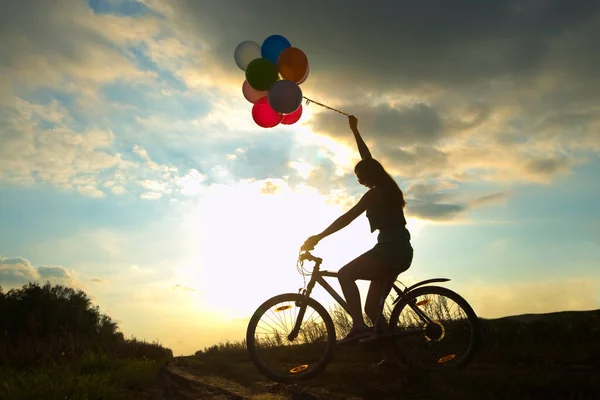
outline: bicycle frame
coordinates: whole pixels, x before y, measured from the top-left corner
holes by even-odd
[[[322,286],[343,309],[349,313],[348,306],[346,302],[331,286],[324,278],[327,277],[337,278],[339,273],[319,269],[323,259],[313,256],[310,252],[306,252],[300,256],[301,261],[305,259],[315,262],[309,283],[302,293],[302,295],[308,298],[317,283]],[[394,289],[398,296],[391,304],[395,304],[402,300],[414,288],[435,282],[446,282],[451,279],[445,278],[435,278],[422,281],[415,284],[402,290],[395,284],[396,280],[395,277],[390,284],[391,288],[382,296],[378,313],[376,319],[373,324],[373,327],[377,327],[382,316],[386,298],[387,298],[391,290]],[[300,325],[303,320],[306,307],[300,304],[300,310],[296,321],[294,327],[288,336],[288,340],[294,340],[299,333]],[[412,302],[408,304],[415,312],[418,315],[429,323],[434,322],[426,315]],[[412,330],[393,334],[392,336],[407,336],[415,334]]]

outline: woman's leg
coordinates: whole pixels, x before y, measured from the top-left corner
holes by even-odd
[[[396,275],[395,275],[390,279],[389,283],[385,283],[376,281],[371,282],[365,306],[365,310],[368,316],[374,324],[380,309],[380,303],[382,295],[388,295],[391,288],[391,279],[395,279]],[[394,348],[389,340],[385,340],[382,350],[383,361],[387,362],[397,362],[399,361]],[[383,315],[381,314],[378,327],[381,332],[387,332],[388,323]]]
[[[338,275],[338,279],[348,306],[349,312],[353,321],[353,328],[358,329],[366,327],[361,309],[360,294],[355,281],[359,279],[363,280],[378,281],[390,280],[389,266],[384,262],[377,259],[368,254],[363,254],[355,259],[339,270]]]
[[[396,254],[389,258],[394,260],[395,271],[387,282],[371,282],[366,302],[365,309],[366,313],[374,324],[380,309],[380,304],[382,295],[388,296],[392,283],[400,273],[405,271],[411,266],[413,257],[413,251],[412,246],[407,246],[401,254]],[[395,349],[392,343],[392,338],[384,341],[382,350],[383,362],[388,363],[395,363],[399,362]],[[388,323],[383,315],[381,315],[378,326],[381,331],[386,332],[388,327]]]
[[[365,312],[374,325],[376,320],[380,308],[381,297],[385,294],[387,296],[391,288],[390,284],[391,280],[395,278],[388,275],[389,282],[371,281],[365,304]],[[384,332],[387,330],[387,322],[384,316],[381,314],[378,329]]]
[[[368,316],[374,324],[378,314],[381,300],[381,296],[385,293],[386,295],[390,293],[391,285],[373,281],[369,287],[369,292],[367,295],[367,300],[365,306],[365,310]],[[386,362],[397,363],[399,360],[394,348],[389,340],[385,340],[383,344],[382,351],[383,361]],[[388,322],[382,314],[379,319],[379,330],[382,332],[387,332]],[[398,275],[394,275],[393,279]]]

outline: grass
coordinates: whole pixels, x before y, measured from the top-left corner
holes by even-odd
[[[2,343],[4,357],[0,362],[0,399],[12,400],[39,399],[83,399],[89,400],[96,399],[137,399],[136,393],[155,385],[161,368],[172,360],[172,351],[155,342],[151,343],[133,338],[120,341],[80,341],[79,345],[63,350],[62,342],[52,337],[41,339],[25,337],[11,347],[7,342]]]
[[[100,353],[85,353],[80,359],[65,363],[54,362],[27,368],[18,368],[5,366],[0,369],[0,398],[7,400],[43,399],[51,400],[80,399],[110,399],[121,400],[137,398],[135,393],[155,384],[160,369],[168,360],[160,360],[120,359]]]

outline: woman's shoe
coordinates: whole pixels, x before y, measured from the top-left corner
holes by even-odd
[[[366,327],[368,328],[360,328],[356,329],[352,328],[348,334],[343,338],[337,341],[338,345],[349,343],[359,339],[367,337],[373,334],[373,332],[372,328]]]

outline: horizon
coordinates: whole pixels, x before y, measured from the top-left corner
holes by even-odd
[[[0,23],[4,27],[0,49],[0,136],[0,285],[6,291],[31,281],[61,284],[85,291],[99,309],[115,320],[126,337],[158,341],[181,356],[221,342],[243,340],[249,317],[263,301],[276,294],[297,291],[304,283],[295,266],[298,250],[306,238],[322,231],[366,193],[352,170],[360,157],[346,117],[313,103],[304,105],[299,122],[266,129],[252,121],[252,105],[242,95],[243,72],[234,61],[235,46],[248,39],[259,43],[272,34],[281,34],[306,53],[311,73],[301,87],[305,96],[358,117],[360,134],[403,191],[407,200],[406,215],[415,253],[412,267],[397,278],[406,285],[437,276],[452,279],[443,285],[463,295],[482,319],[526,314],[600,309],[600,184],[600,109],[597,105],[600,77],[595,71],[595,32],[599,34],[600,4],[504,2],[438,4],[434,7],[396,1],[387,12],[351,1],[343,8],[312,2],[294,4],[233,2],[228,4],[187,0],[33,0],[0,4]],[[335,271],[375,245],[364,213],[346,228],[324,239],[311,253],[323,258],[323,269]],[[315,288],[314,297],[328,307],[335,303],[322,288]],[[358,281],[363,303],[369,283]],[[341,294],[337,280],[326,279]]]

